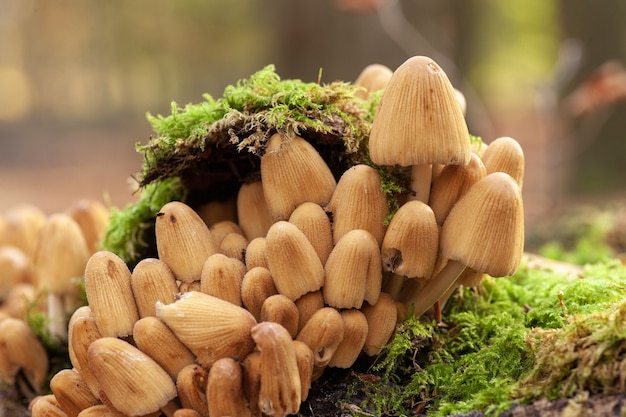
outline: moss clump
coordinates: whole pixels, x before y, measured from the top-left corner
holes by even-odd
[[[394,338],[380,355],[381,361],[370,370],[380,378],[375,382],[364,377],[352,388],[352,393],[366,394],[367,401],[360,406],[379,415],[416,415],[443,416],[479,410],[486,415],[497,415],[518,402],[527,402],[538,399],[572,398],[577,395],[622,392],[626,378],[626,304],[623,300],[626,294],[626,268],[614,260],[586,266],[578,278],[524,264],[513,277],[497,279],[486,277],[477,289],[462,288],[447,302],[444,327],[410,317],[399,328]]]

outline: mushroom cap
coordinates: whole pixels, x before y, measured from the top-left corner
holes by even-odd
[[[289,218],[289,222],[297,226],[305,235],[309,240],[315,249],[322,263],[324,265],[333,247],[333,235],[332,228],[329,216],[320,205],[310,202],[305,202],[297,207],[292,213]]]
[[[525,158],[523,150],[520,144],[514,138],[503,136],[492,141],[482,155],[482,159],[487,173],[500,172],[504,172],[510,175],[517,182],[521,190],[523,185],[525,166]]]
[[[270,296],[278,293],[276,288],[270,270],[264,267],[258,266],[250,269],[246,272],[241,283],[241,297],[243,305],[255,318],[257,321],[261,321],[260,316],[263,303]]]
[[[196,410],[203,417],[208,417],[208,405],[206,395],[208,376],[208,370],[197,364],[189,364],[182,369],[178,374],[176,380],[176,385],[180,402],[184,408]]]
[[[424,164],[466,165],[470,157],[470,147],[469,132],[460,106],[453,88],[447,76],[438,64],[428,57],[415,56],[408,59],[395,70],[385,89],[372,125],[369,141],[369,151],[372,161],[379,165],[394,165],[407,166]]]
[[[384,89],[389,81],[393,73],[391,69],[384,65],[380,64],[371,64],[363,68],[354,82],[355,85],[363,87],[365,90],[359,90],[355,92],[355,96],[366,100],[370,93]]]
[[[155,316],[156,314],[155,306],[157,301],[167,304],[175,301],[175,297],[178,292],[178,287],[173,273],[166,263],[156,258],[144,258],[135,266],[131,274],[131,287],[140,317]]]
[[[317,367],[323,367],[327,365],[339,345],[343,339],[344,327],[343,320],[340,314],[335,308],[329,307],[324,307],[315,312],[299,332],[296,339],[305,343],[310,347],[314,355],[314,365]]]
[[[258,237],[264,237],[267,231],[274,221],[267,205],[261,181],[256,181],[249,183],[245,183],[240,187],[237,197],[237,211],[238,223],[242,230],[245,237],[250,241]]]
[[[243,381],[242,368],[240,364],[232,358],[221,358],[212,365],[208,375],[206,394],[209,414],[211,416],[248,416],[250,415],[243,392]]]
[[[368,331],[363,349],[368,356],[373,356],[378,354],[388,342],[395,329],[397,320],[398,312],[395,301],[389,294],[382,292],[376,304],[368,304],[364,305],[361,311],[366,317],[368,324]]]
[[[361,311],[356,309],[342,310],[341,314],[344,324],[344,336],[342,341],[337,348],[333,356],[328,364],[329,367],[348,368],[353,365],[363,348],[368,334],[368,324],[367,319]]]
[[[473,185],[452,209],[442,226],[440,243],[441,253],[444,258],[456,260],[478,272],[483,272],[495,277],[512,275],[518,267],[523,253],[524,241],[524,226],[522,197],[518,184],[507,173],[497,172],[486,176]]]
[[[296,136],[289,138],[277,132],[268,140],[265,152],[261,159],[261,179],[266,203],[274,220],[286,220],[297,206],[308,201],[316,203],[322,206],[327,204],[336,186],[335,178],[324,160],[313,146],[303,138]]]
[[[217,297],[230,302],[235,305],[241,306],[241,283],[246,272],[246,268],[243,262],[235,258],[232,258],[220,253],[216,253],[208,257],[204,263],[201,276],[201,292]]]
[[[50,388],[60,406],[68,416],[76,416],[84,409],[101,403],[99,399],[92,394],[83,378],[81,374],[74,369],[63,369],[55,374],[50,381]]]

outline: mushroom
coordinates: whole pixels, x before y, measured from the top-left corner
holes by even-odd
[[[344,326],[344,335],[342,340],[328,364],[329,367],[347,368],[351,367],[357,359],[365,344],[368,332],[368,322],[366,317],[360,310],[354,309],[340,311]]]
[[[333,246],[333,236],[331,223],[327,214],[321,206],[311,202],[305,202],[300,205],[294,210],[289,218],[289,222],[297,226],[310,241],[319,257],[324,265]]]
[[[243,358],[254,349],[254,344],[249,331],[257,323],[250,312],[225,300],[196,291],[181,294],[177,302],[165,305],[158,302],[156,308],[157,317],[163,320],[179,339],[196,355],[198,363],[203,366],[209,367],[217,360],[223,357],[235,357]]]
[[[204,368],[196,364],[189,364],[182,369],[177,375],[176,384],[178,395],[183,408],[192,409],[196,411],[201,417],[209,417],[208,403],[206,395],[208,378],[208,371]]]
[[[208,257],[204,263],[201,274],[201,291],[205,293],[227,301],[237,306],[241,306],[241,286],[243,278],[246,272],[246,268],[242,261],[227,256],[220,253],[216,253]]]
[[[233,358],[221,358],[212,365],[209,372],[208,377],[206,393],[209,415],[214,416],[246,417],[250,415],[250,411],[247,407],[245,398],[243,393],[242,368]]]
[[[63,369],[56,373],[50,381],[50,388],[60,407],[68,417],[77,417],[82,410],[101,403],[99,399],[92,394],[81,374],[74,369]]]
[[[299,313],[298,309],[294,302],[287,297],[281,294],[274,294],[265,299],[262,305],[260,315],[260,321],[271,321],[282,325],[289,333],[292,338],[295,337],[298,331]]]
[[[325,210],[332,212],[333,224],[333,239],[335,244],[348,232],[355,229],[361,229],[366,230],[374,236],[379,246],[382,242],[385,231],[385,220],[389,213],[387,199],[382,188],[380,175],[375,169],[367,165],[360,164],[351,167],[343,173],[331,198]]]
[[[195,357],[191,351],[179,340],[163,321],[155,317],[148,316],[141,319],[136,322],[133,330],[133,338],[136,346],[154,360],[175,380],[179,372],[186,366],[195,363]]]
[[[284,416],[297,413],[301,402],[301,383],[294,344],[287,330],[279,324],[271,322],[262,322],[252,328],[251,333],[260,353],[260,388],[258,404],[261,412],[269,416]]]
[[[317,151],[309,142],[298,136],[289,137],[278,132],[268,139],[265,152],[261,159],[261,180],[266,203],[272,216],[275,221],[288,219],[294,209],[302,203],[309,201],[323,206],[327,204],[336,186],[336,181],[330,169]]]
[[[32,261],[40,230],[47,220],[46,214],[36,206],[28,204],[19,204],[10,208],[5,215],[3,232],[1,237],[3,245],[12,246],[22,250]]]
[[[368,331],[363,350],[369,356],[377,355],[388,342],[395,329],[397,320],[397,308],[394,300],[389,294],[382,292],[376,304],[373,305],[369,304],[364,305],[361,311],[367,320],[368,324]]]
[[[30,258],[21,250],[13,246],[0,246],[0,305],[7,300],[12,288],[19,283],[27,283],[32,284],[35,280],[33,266]]]
[[[258,237],[264,237],[268,229],[274,222],[266,202],[261,181],[253,181],[255,182],[245,183],[240,187],[237,197],[237,211],[238,223],[243,232],[244,236],[250,241]]]
[[[378,244],[374,236],[366,230],[356,229],[345,234],[334,247],[325,265],[325,281],[322,289],[325,303],[336,308],[360,308],[364,300],[375,304],[380,292],[382,283],[381,258]]]
[[[294,225],[286,221],[278,221],[271,226],[267,234],[267,252],[266,252],[268,267],[271,272],[277,291],[293,300],[297,299],[308,292],[315,291],[321,288],[324,282],[324,271],[321,261],[314,248],[303,232]]]
[[[271,296],[278,293],[276,288],[270,270],[260,266],[249,269],[244,276],[241,285],[241,297],[244,307],[254,316],[257,321],[261,321],[261,311],[264,300]]]
[[[178,292],[178,288],[175,277],[168,265],[164,262],[155,258],[144,258],[135,266],[131,274],[131,288],[136,304],[139,316],[140,318],[156,315],[155,305],[157,301],[167,304],[175,301],[175,297]]]
[[[424,287],[410,298],[408,306],[413,305],[414,313],[419,317],[446,293],[466,267],[497,277],[512,275],[518,267],[522,257],[524,240],[523,207],[520,189],[517,183],[506,173],[497,172],[488,175],[474,184],[451,210],[442,227],[440,245],[441,257],[448,260],[443,269],[429,280]]]
[[[256,267],[263,267],[267,268],[266,252],[267,244],[265,237],[258,237],[251,240],[248,244],[245,251],[244,262],[248,270],[250,270]]]
[[[305,401],[307,399],[309,391],[310,390],[313,377],[314,363],[314,354],[310,347],[305,343],[298,340],[293,340],[293,344],[295,349],[297,366],[298,366],[299,373],[301,384],[301,401]]]
[[[231,258],[237,259],[242,262],[244,262],[246,249],[249,242],[242,234],[238,233],[228,233],[222,240],[219,246],[219,252]]]
[[[432,164],[457,165],[465,165],[469,162],[470,154],[469,132],[460,106],[448,77],[439,65],[430,58],[422,56],[415,56],[408,59],[395,70],[384,91],[372,126],[369,141],[369,153],[373,162],[379,165],[398,165],[411,168],[411,188],[415,195],[414,199],[427,203],[429,199],[432,171]]]
[[[237,233],[243,236],[243,231],[239,225],[235,222],[231,220],[222,220],[214,223],[210,225],[209,229],[214,238],[215,242],[219,246],[224,238],[231,233]]]
[[[188,283],[199,280],[204,262],[211,255],[218,252],[218,246],[208,227],[196,212],[187,205],[178,201],[173,201],[164,205],[157,214],[155,228],[155,232],[158,255],[159,259],[165,262],[171,269],[178,280]]]
[[[482,155],[482,159],[487,173],[500,172],[504,172],[510,175],[518,184],[521,190],[523,185],[525,166],[525,158],[523,150],[519,143],[514,139],[510,137],[499,137],[491,142]]]
[[[305,294],[296,300],[295,299],[295,303],[297,307],[299,312],[299,316],[298,331],[300,331],[308,321],[313,314],[317,311],[324,307],[324,299],[323,295],[322,290],[318,290]]]
[[[364,100],[367,99],[370,94],[384,89],[388,83],[393,73],[391,69],[384,65],[380,64],[370,64],[361,71],[354,82],[354,84],[364,88],[361,90],[357,90],[354,95]]]
[[[235,198],[229,197],[229,198],[222,200],[215,199],[195,207],[195,210],[202,219],[207,225],[212,225],[219,222],[226,221],[234,222],[237,218],[237,213],[236,200]]]
[[[90,254],[97,252],[101,247],[109,221],[110,215],[109,210],[98,200],[85,198],[77,201],[68,208],[67,212],[79,226],[85,239]]]
[[[102,337],[97,327],[96,322],[94,317],[90,315],[74,317],[70,320],[68,335],[68,348],[70,361],[76,371],[80,373],[93,396],[102,400],[104,395],[101,391],[97,379],[89,365],[88,360],[88,349],[91,344]]]
[[[259,400],[260,396],[262,370],[261,365],[261,353],[257,350],[255,350],[246,357],[242,363],[243,373],[243,392],[248,401],[251,417],[262,417],[263,413],[261,412]]]
[[[320,368],[325,367],[331,359],[337,348],[343,339],[344,331],[343,319],[338,311],[331,307],[325,307],[315,312],[298,333],[296,339],[307,344],[313,352],[314,356],[314,366]]]
[[[62,213],[57,213],[50,216],[41,228],[35,249],[33,263],[40,291],[47,293],[48,319],[48,329],[52,337],[64,341],[67,337],[67,316],[81,304],[79,279],[83,276],[90,254],[83,234],[79,226],[69,215]]]
[[[53,394],[47,394],[36,398],[32,401],[29,407],[31,412],[32,417],[68,417],[61,407]]]
[[[88,359],[89,365],[97,379],[101,389],[112,406],[117,410],[129,416],[142,416],[159,410],[167,406],[177,395],[175,384],[168,374],[149,356],[127,342],[113,337],[103,337],[93,342],[88,348]]]
[[[124,261],[114,253],[107,251],[99,251],[91,256],[85,268],[85,287],[86,295],[98,328],[102,336],[123,337],[131,335],[133,327],[139,316],[131,285],[131,273]]]

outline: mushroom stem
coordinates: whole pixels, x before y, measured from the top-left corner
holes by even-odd
[[[410,309],[412,304],[415,316],[419,317],[435,304],[455,282],[466,267],[461,262],[454,260],[449,260],[444,268],[435,276],[429,279],[424,287],[418,292],[410,296],[407,305]]]
[[[67,340],[67,330],[65,318],[65,309],[63,300],[61,295],[54,292],[50,291],[47,298],[48,320],[48,330],[51,336],[57,340],[63,342]]]
[[[428,204],[430,193],[432,174],[432,164],[418,164],[411,166],[411,188],[415,195],[411,194],[408,196],[408,200],[418,200]]]

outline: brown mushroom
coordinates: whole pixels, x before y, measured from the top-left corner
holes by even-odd
[[[248,270],[250,270],[256,267],[263,267],[267,268],[266,252],[267,244],[265,237],[258,237],[251,240],[246,247],[244,261]]]
[[[260,315],[260,321],[271,321],[282,325],[289,333],[292,338],[296,336],[298,330],[299,312],[296,304],[287,297],[281,294],[274,294],[265,299],[262,305]]]
[[[258,237],[264,237],[267,231],[274,221],[267,205],[261,181],[246,183],[240,187],[237,198],[237,211],[239,224],[245,237],[250,241]]]
[[[211,416],[250,417],[250,411],[247,406],[243,391],[242,370],[241,366],[233,358],[221,358],[214,363],[211,367],[208,376],[206,395],[207,399],[209,414]]]
[[[91,392],[84,380],[81,374],[74,369],[63,369],[55,374],[50,381],[50,388],[56,399],[60,407],[68,417],[77,417],[82,410],[101,403]]]
[[[208,378],[208,371],[204,368],[196,364],[189,364],[182,369],[177,375],[176,384],[179,400],[184,408],[195,410],[201,417],[209,417],[208,403],[206,395]]]
[[[246,268],[242,261],[232,258],[220,253],[216,253],[208,257],[204,263],[201,275],[201,291],[205,293],[227,301],[237,306],[241,306],[241,286],[243,278],[246,272]]]
[[[331,223],[329,217],[322,207],[317,204],[310,202],[305,202],[300,205],[294,210],[289,218],[289,222],[297,226],[310,241],[319,257],[324,265],[333,246],[333,236]]]
[[[491,142],[488,148],[483,152],[482,158],[487,174],[495,172],[504,172],[510,175],[518,184],[521,190],[523,186],[525,166],[525,158],[523,150],[519,143],[514,139],[510,137],[499,137]]]
[[[340,311],[341,316],[344,324],[344,335],[342,340],[328,364],[329,367],[347,368],[351,367],[357,359],[365,344],[368,332],[368,322],[366,317],[360,310],[354,309]]]
[[[343,320],[339,312],[335,309],[331,307],[324,307],[314,313],[297,335],[296,339],[305,343],[312,349],[314,356],[314,365],[317,367],[325,367],[331,359],[340,343],[343,339],[344,331],[344,325]]]
[[[270,270],[260,266],[249,269],[245,274],[241,284],[241,297],[244,307],[254,316],[257,321],[261,321],[261,309],[264,302],[270,296],[278,293],[276,288]]]
[[[353,84],[364,88],[361,90],[357,90],[354,95],[364,100],[367,99],[370,94],[384,89],[388,83],[393,73],[391,69],[384,65],[380,64],[372,64],[365,67],[359,74]]]
[[[109,211],[103,203],[94,199],[85,198],[77,201],[68,208],[67,212],[79,226],[85,238],[90,255],[101,249],[102,244],[109,221],[110,215]]]
[[[156,316],[155,306],[157,301],[166,304],[174,302],[178,289],[174,275],[168,265],[164,262],[155,258],[144,258],[136,265],[131,274],[131,287],[138,311],[139,317]]]
[[[394,299],[388,293],[381,293],[377,303],[373,305],[365,304],[361,310],[368,322],[368,331],[363,350],[367,355],[372,356],[377,355],[388,342],[395,329],[398,313]]]

